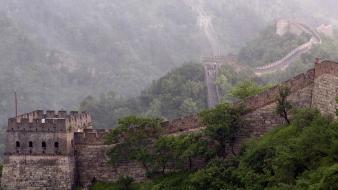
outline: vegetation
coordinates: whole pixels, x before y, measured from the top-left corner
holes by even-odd
[[[151,142],[159,138],[161,133],[161,129],[160,124],[161,120],[156,118],[143,118],[131,116],[119,120],[119,125],[108,135],[106,139],[107,143],[116,144],[116,145],[109,153],[111,160],[112,164],[118,163],[123,160],[131,160],[135,161],[140,162],[147,172],[151,172],[153,168],[151,168],[153,161],[152,153],[149,149]]]
[[[244,81],[240,82],[235,86],[232,88],[231,93],[232,96],[239,99],[239,100],[243,100],[248,97],[257,95],[258,94],[266,90],[272,86],[270,85],[260,86],[255,83],[251,81]]]
[[[307,189],[337,189],[338,171],[337,160],[338,162],[338,123],[322,116],[317,110],[307,109],[298,109],[294,114],[291,122],[283,127],[278,128],[258,139],[251,139],[242,149],[241,154],[233,157],[221,158],[215,155],[209,163],[197,171],[174,173],[168,173],[164,176],[156,178],[142,184],[134,184],[136,189],[164,190],[169,189],[179,190],[183,189],[193,190],[208,189],[212,190],[227,189],[232,189],[236,190],[245,189]],[[106,184],[107,189],[114,186]],[[94,186],[94,189],[101,189]]]
[[[113,92],[106,93],[99,98],[87,97],[81,104],[81,110],[86,110],[90,112],[96,120],[95,127],[102,128],[110,128],[116,125],[119,118],[129,115],[136,115],[154,117],[163,117],[169,119],[171,119],[187,115],[201,111],[207,107],[206,90],[204,79],[204,71],[202,65],[189,63],[183,66],[170,72],[166,75],[153,83],[148,89],[144,90],[140,96],[133,98],[123,98],[118,96]]]
[[[245,112],[241,106],[232,106],[228,104],[220,104],[213,109],[202,112],[200,116],[203,122],[207,127],[204,132],[207,137],[212,141],[214,141],[215,148],[218,156],[223,158],[226,156],[226,152],[225,152],[227,145],[230,145],[233,154],[235,155],[234,148],[233,146],[236,139],[236,135],[237,135],[240,128],[243,124],[243,120],[241,120],[241,115]]]
[[[218,156],[225,157],[225,149],[228,145],[232,147],[236,135],[241,124],[240,117],[243,112],[240,107],[233,107],[228,104],[221,104],[214,109],[203,112],[200,115],[204,123],[208,125],[206,129],[200,133],[196,133],[177,136],[165,135],[161,134],[160,120],[156,119],[142,118],[133,116],[120,119],[118,127],[114,128],[111,133],[107,136],[107,143],[116,144],[109,153],[112,164],[127,160],[140,162],[150,177],[159,174],[164,175],[172,170],[177,171],[191,171],[196,168],[193,163],[197,159],[203,160],[207,162],[217,154]],[[210,145],[214,146],[215,150],[208,150]]]

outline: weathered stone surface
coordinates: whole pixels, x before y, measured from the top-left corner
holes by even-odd
[[[6,190],[69,190],[73,188],[74,184],[75,167],[75,162],[73,157],[63,156],[31,156],[13,155],[11,156],[6,156],[4,161],[3,176],[1,180],[2,187]]]
[[[76,158],[77,170],[79,179],[79,183],[83,186],[88,186],[94,181],[105,181],[110,182],[115,181],[121,176],[128,176],[132,177],[137,181],[145,179],[146,173],[143,167],[138,163],[125,161],[115,165],[109,164],[109,159],[106,153],[111,147],[110,145],[76,145]]]

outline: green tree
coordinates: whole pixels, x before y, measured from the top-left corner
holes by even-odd
[[[239,162],[235,159],[228,159],[226,160],[218,158],[213,160],[203,169],[198,171],[192,175],[190,181],[193,187],[197,190],[202,189],[215,190],[224,189],[231,190],[240,189],[238,188],[243,186],[241,180],[238,175],[234,172],[239,165]]]
[[[230,145],[233,154],[235,155],[234,146],[233,146],[236,139],[236,136],[239,130],[243,123],[241,119],[242,114],[244,113],[244,109],[240,106],[232,106],[228,104],[219,104],[216,108],[202,112],[200,116],[203,122],[207,127],[205,130],[205,134],[212,140],[216,143],[218,156],[224,157],[226,156],[225,151],[227,145]]]
[[[156,162],[158,168],[162,175],[164,175],[166,171],[167,167],[169,163],[174,164],[177,160],[176,161],[177,156],[176,145],[177,138],[173,136],[162,136],[156,141],[155,146],[155,164]]]
[[[182,102],[182,103],[180,107],[180,109],[183,115],[187,115],[195,113],[199,110],[198,105],[192,98],[188,98],[186,99]]]
[[[106,142],[110,144],[116,144],[109,152],[110,160],[113,164],[117,163],[123,160],[134,160],[140,162],[148,173],[150,171],[150,167],[153,159],[153,153],[151,150],[151,146],[152,142],[159,138],[161,134],[161,129],[160,124],[162,121],[162,119],[156,118],[146,118],[133,116],[129,116],[119,120],[119,125],[115,128],[108,134],[106,138]]]
[[[247,97],[256,95],[262,92],[267,87],[261,87],[259,86],[255,83],[251,81],[242,81],[231,89],[231,94],[232,96],[241,100],[243,100]]]
[[[202,133],[193,133],[186,135],[180,136],[177,142],[177,150],[180,160],[189,162],[188,163],[189,172],[190,171],[194,168],[193,163],[193,159],[198,158],[203,159],[206,161],[211,157],[214,155],[214,151],[208,147],[208,142],[204,137]]]

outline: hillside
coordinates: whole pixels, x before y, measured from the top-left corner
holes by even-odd
[[[336,23],[335,1],[327,1],[320,4],[315,0],[299,1],[292,0],[275,2],[258,0],[252,1],[209,1],[201,0],[191,6],[187,1],[174,0],[169,2],[149,0],[146,3],[132,0],[120,1],[79,1],[53,0],[49,1],[35,0],[30,1],[8,0],[2,0],[0,7],[1,56],[0,60],[1,72],[0,94],[2,98],[0,107],[1,117],[1,123],[5,123],[5,119],[13,113],[13,91],[18,91],[21,112],[37,109],[68,109],[76,107],[81,100],[90,94],[95,96],[112,90],[123,96],[136,96],[155,79],[159,78],[172,69],[192,60],[198,62],[202,56],[217,52],[210,52],[210,39],[206,33],[211,31],[200,28],[200,23],[205,19],[213,32],[209,33],[223,54],[235,52],[269,23],[278,18],[297,18],[311,24],[315,24],[326,22]],[[200,11],[196,11],[196,5]]]
[[[171,71],[164,76],[157,80],[153,81],[150,87],[142,91],[141,95],[131,98],[124,98],[113,92],[106,93],[97,98],[89,96],[81,103],[80,109],[89,111],[92,115],[95,121],[95,128],[111,128],[115,126],[119,118],[131,115],[138,115],[163,117],[167,119],[172,119],[192,114],[207,108],[206,91],[204,80],[204,73],[203,66],[199,64],[188,63],[180,67]]]
[[[132,114],[152,116],[160,116],[168,119],[172,119],[192,114],[207,108],[206,101],[206,93],[203,67],[199,64],[185,64],[182,66],[174,69],[159,79],[153,81],[151,85],[143,90],[140,95],[130,98],[122,97],[111,88],[112,92],[102,94],[100,97],[90,96],[85,99],[81,104],[80,109],[90,111],[96,121],[98,127],[108,128],[116,125],[117,121],[120,117]],[[338,41],[336,40],[337,32],[334,32],[334,37],[327,37],[322,34],[322,44],[316,46],[309,52],[301,56],[284,71],[277,72],[259,77],[254,75],[253,70],[255,66],[265,64],[282,57],[294,48],[308,40],[310,37],[305,34],[298,36],[288,33],[283,36],[278,36],[275,32],[275,27],[269,25],[253,39],[240,49],[237,62],[234,64],[223,64],[215,81],[220,91],[221,101],[226,102],[232,102],[242,98],[241,94],[246,94],[252,92],[259,92],[261,87],[266,88],[272,85],[286,80],[305,71],[313,66],[313,61],[318,57],[329,58],[335,61],[338,47]]]

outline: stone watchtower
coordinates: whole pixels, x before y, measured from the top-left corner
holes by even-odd
[[[3,175],[1,184],[3,188],[7,190],[22,189],[72,189],[76,177],[75,172],[74,145],[74,132],[81,132],[83,129],[91,127],[91,117],[89,113],[85,112],[80,113],[73,111],[68,114],[64,111],[55,112],[53,111],[48,111],[45,113],[41,110],[37,110],[8,120],[8,125],[6,133],[5,151],[4,160]]]

